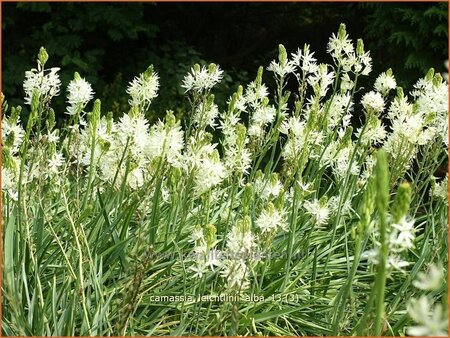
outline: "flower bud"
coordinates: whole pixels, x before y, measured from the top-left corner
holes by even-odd
[[[364,44],[362,39],[358,39],[357,41],[357,45],[356,52],[358,56],[360,56],[364,54]]]
[[[150,65],[147,69],[143,74],[145,80],[147,80],[151,79],[154,75],[154,69],[153,65]]]
[[[400,184],[397,191],[392,207],[391,213],[393,217],[393,222],[395,223],[399,222],[402,217],[406,216],[410,206],[411,198],[411,185],[407,182],[403,182],[405,183]]]
[[[339,28],[338,35],[338,39],[341,40],[345,39],[346,33],[347,35],[346,29],[346,25],[342,23],[341,23]]]
[[[216,234],[217,230],[215,226],[213,224],[209,224],[205,227],[204,232],[205,240],[207,244],[208,249],[210,249],[214,246],[216,239]]]
[[[22,109],[21,106],[16,106],[18,107],[12,107],[11,111],[10,122],[12,124],[17,124],[18,122],[19,117]]]
[[[436,73],[433,80],[433,85],[436,87],[440,85],[443,81],[442,75],[440,73]]]
[[[427,73],[425,77],[426,80],[428,81],[432,81],[434,76],[434,68],[430,68]]]
[[[168,127],[172,127],[175,126],[176,122],[176,119],[172,110],[167,110],[166,115],[166,124]]]
[[[130,109],[129,115],[131,116],[129,117],[135,117],[139,115],[140,111],[139,112],[139,107],[135,106],[132,106]]]
[[[81,77],[79,73],[77,72],[75,72],[74,75],[74,80],[77,81],[81,80]]]
[[[263,67],[261,65],[258,69],[256,80],[257,81],[255,81],[258,88],[261,86],[262,82]]]
[[[241,123],[237,123],[236,127],[237,143],[240,148],[243,148],[245,144],[246,136],[246,126]]]
[[[228,108],[228,112],[233,112],[235,109],[235,107],[238,95],[237,93],[233,93],[233,94],[229,103]]]
[[[38,54],[38,60],[42,66],[44,66],[48,59],[48,54],[45,48],[43,47],[41,47]]]
[[[94,102],[94,103],[91,120],[94,128],[96,128],[97,127],[100,120],[101,112],[101,101],[98,99],[97,98]]]
[[[237,226],[241,233],[246,233],[250,231],[251,227],[251,218],[247,215],[246,217],[245,215],[243,219],[238,221],[237,224]]]
[[[251,184],[247,183],[244,189],[242,200],[242,203],[244,214],[248,213],[253,199],[253,188]]]
[[[217,65],[213,63],[211,63],[208,68],[208,72],[211,74],[213,74],[217,69]]]
[[[241,85],[239,85],[237,91],[238,98],[239,97],[243,95],[243,86]]]
[[[206,103],[206,109],[210,109],[214,103],[215,96],[213,95],[215,94],[211,94],[209,95],[208,95]]]
[[[287,63],[287,53],[285,47],[281,44],[279,44],[279,61],[281,65],[283,65]]]

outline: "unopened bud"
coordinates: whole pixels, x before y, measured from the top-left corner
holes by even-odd
[[[346,30],[346,25],[342,23],[341,22],[338,33],[338,38],[339,40],[343,40],[345,37],[347,33]]]
[[[154,77],[154,69],[153,65],[150,65],[144,73],[144,78],[145,80],[149,80],[153,75]]]
[[[409,209],[411,200],[411,185],[407,182],[403,182],[405,183],[400,184],[397,191],[392,207],[391,213],[393,217],[393,222],[396,223],[403,217],[406,216]]]
[[[257,87],[260,87],[262,83],[262,80],[263,68],[261,65],[258,69],[256,80],[256,83]]]
[[[166,122],[167,126],[171,127],[175,126],[176,122],[176,119],[172,110],[168,110],[166,113]]]
[[[213,63],[211,63],[208,68],[208,72],[210,73],[214,73],[217,69],[217,65]]]
[[[430,68],[427,73],[425,77],[425,78],[427,81],[431,81],[433,79],[434,75],[434,68]]]
[[[356,51],[358,56],[360,56],[364,54],[364,44],[362,39],[358,39],[357,42],[357,46]]]
[[[283,65],[287,63],[287,53],[285,47],[281,44],[279,44],[279,61],[281,65]]]
[[[207,244],[208,249],[210,249],[214,246],[216,239],[216,234],[217,230],[215,226],[213,224],[209,224],[205,227],[204,232],[205,240]]]
[[[43,67],[48,60],[48,56],[49,57],[47,52],[45,48],[43,47],[41,47],[38,54],[38,60]]]

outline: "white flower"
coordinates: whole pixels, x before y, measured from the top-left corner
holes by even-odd
[[[316,63],[317,60],[313,57],[314,53],[314,52],[310,53],[310,46],[307,44],[305,44],[303,50],[300,49],[299,48],[297,52],[292,54],[292,63],[301,69],[302,71],[303,72],[307,74],[316,72],[318,67]]]
[[[211,270],[214,270],[215,267],[220,267],[222,264],[222,260],[221,262],[222,255],[221,251],[214,249],[213,250],[209,250],[206,256],[206,260],[205,264],[206,266],[211,268]]]
[[[340,36],[333,33],[329,40],[327,48],[327,52],[331,54],[334,58],[338,59],[342,59],[344,55],[346,55],[350,54],[354,52],[354,48],[353,44],[349,38],[348,39],[348,34],[343,35],[345,36]]]
[[[413,105],[408,102],[408,98],[406,96],[402,97],[396,97],[391,104],[389,108],[388,114],[388,118],[391,120],[399,119],[404,120],[407,116],[412,115]]]
[[[209,90],[215,85],[221,81],[223,76],[223,72],[218,65],[210,64],[208,68],[204,66],[201,67],[197,65],[191,69],[191,70],[184,78],[181,87],[185,89],[185,92],[192,91],[200,92],[204,90]]]
[[[67,114],[71,115],[75,114],[77,109],[83,109],[88,102],[93,98],[94,93],[90,84],[84,79],[76,75],[74,80],[70,82],[67,89],[68,93],[67,99],[70,106],[67,109]]]
[[[47,138],[48,142],[53,143],[54,143],[58,142],[60,138],[59,137],[57,133],[57,130],[54,130],[54,131],[48,134],[47,133]]]
[[[131,96],[131,100],[129,100],[130,106],[148,106],[154,98],[158,96],[159,82],[159,78],[157,74],[153,71],[153,67],[151,65],[145,72],[140,74],[139,77],[135,77],[129,84],[127,91],[127,93]]]
[[[413,285],[418,288],[424,290],[429,291],[436,290],[440,289],[443,285],[443,281],[444,275],[442,268],[432,264],[428,269],[427,273],[419,272],[415,281],[413,281]]]
[[[199,261],[201,262],[197,262],[197,264],[193,266],[189,267],[189,270],[193,271],[194,273],[193,277],[196,278],[200,278],[207,272],[206,265],[203,263],[205,262]]]
[[[216,151],[213,155],[202,159],[199,163],[197,169],[195,177],[196,187],[195,186],[196,193],[200,195],[214,187],[223,181],[226,176],[226,170],[224,164],[221,162]]]
[[[365,76],[369,75],[372,70],[372,59],[369,52],[365,52],[364,54],[358,57],[358,62],[355,64],[354,69],[355,72]]]
[[[310,86],[316,91],[316,86],[319,92],[315,93],[321,97],[324,97],[326,94],[330,85],[333,83],[335,75],[333,71],[328,72],[329,65],[325,64],[320,64],[315,72],[309,77],[307,81]]]
[[[444,114],[448,114],[448,83],[444,81],[437,83],[427,79],[423,78],[418,81],[414,86],[415,90],[411,94],[416,100],[418,111],[423,114],[431,112],[435,112],[439,115]]]
[[[432,196],[440,199],[447,203],[448,199],[448,173],[443,180],[438,183],[435,183],[434,188],[432,191]]]
[[[420,325],[409,327],[407,330],[407,334],[413,336],[448,336],[448,315],[444,310],[440,304],[437,304],[433,309],[427,296],[422,296],[418,299],[411,299],[407,307],[407,311],[413,320]]]
[[[297,117],[293,116],[283,121],[279,129],[281,133],[287,135],[290,133],[297,137],[302,137],[304,134],[306,123],[299,118],[301,117]]]
[[[12,155],[16,154],[18,152],[22,142],[25,132],[23,128],[20,123],[20,117],[18,118],[17,123],[13,123],[10,118],[6,117],[2,117],[2,145],[5,145],[5,141],[9,138],[13,138],[9,140],[10,144],[10,151]]]
[[[199,227],[197,227],[191,232],[190,239],[188,240],[189,242],[204,241],[204,234],[203,230]]]
[[[387,136],[387,132],[384,126],[378,118],[372,115],[366,123],[369,124],[365,128],[363,135],[362,133],[363,127],[359,128],[356,133],[356,137],[361,138],[361,140],[364,144],[372,144],[374,145],[381,144]]]
[[[383,111],[384,107],[384,102],[383,98],[380,93],[379,93],[371,91],[362,96],[361,103],[366,111],[372,111],[376,113],[379,113]]]
[[[269,124],[272,123],[275,117],[276,113],[276,109],[272,106],[260,106],[254,113],[252,117],[252,122],[259,126],[264,126]]]
[[[272,71],[273,72],[281,78],[286,76],[288,74],[293,72],[295,68],[293,63],[288,61],[284,62],[285,63],[280,63],[273,60],[267,68],[268,71]]]
[[[225,255],[227,258],[222,262],[220,276],[226,279],[227,287],[229,289],[246,289],[249,285],[249,276],[252,265],[256,264],[260,257],[255,240],[255,238],[251,231],[251,220],[248,216],[243,219],[238,221],[227,235],[226,250]]]
[[[127,179],[127,183],[130,188],[134,190],[139,188],[143,186],[144,182],[144,173],[142,169],[143,168],[133,168],[128,174]]]
[[[48,168],[49,172],[54,174],[57,173],[58,173],[59,169],[63,164],[64,162],[64,158],[62,154],[63,153],[55,153],[50,160],[49,158],[48,161]]]
[[[337,177],[341,179],[345,178],[348,170],[351,175],[358,175],[360,170],[357,161],[350,162],[352,156],[353,146],[348,146],[341,149],[331,157],[331,161],[333,172]]]
[[[148,122],[142,114],[135,115],[131,114],[126,114],[121,117],[117,126],[118,135],[124,146],[128,138],[131,138],[131,143],[130,148],[134,154],[141,153],[148,143],[149,132],[148,129]]]
[[[246,87],[245,98],[246,102],[254,109],[257,109],[260,105],[261,101],[268,96],[268,89],[266,85],[265,84],[257,85],[256,82],[252,82]]]
[[[151,128],[148,138],[147,144],[145,150],[146,156],[151,160],[162,156],[167,159],[167,162],[176,167],[181,167],[182,155],[182,151],[184,147],[184,133],[179,123],[172,126],[159,121]]]
[[[256,221],[256,225],[260,228],[263,233],[268,232],[275,231],[279,228],[285,230],[286,230],[287,225],[284,219],[284,215],[282,211],[278,210],[270,202],[268,207],[262,211],[260,215]]]
[[[8,194],[10,198],[16,201],[18,200],[17,183],[17,178],[16,180],[17,175],[11,170],[2,166],[2,182],[1,187],[3,192],[4,191]]]
[[[244,290],[249,287],[249,269],[245,261],[241,260],[226,260],[224,263],[223,268],[220,274],[226,281],[228,290],[235,289]]]
[[[349,73],[344,73],[341,78],[341,82],[340,86],[342,91],[348,91],[354,88],[354,83],[350,78],[348,74]]]
[[[316,199],[312,200],[314,201],[305,201],[303,205],[303,206],[308,214],[312,216],[315,220],[316,224],[319,226],[326,224],[329,218],[330,211],[326,203],[324,203]]]
[[[380,93],[384,96],[391,90],[396,88],[397,84],[395,79],[391,71],[387,71],[389,72],[384,72],[379,75],[375,82],[374,87],[376,91]]]
[[[200,103],[197,108],[193,117],[193,121],[198,127],[203,129],[207,126],[209,126],[213,128],[217,125],[215,121],[219,114],[219,110],[217,105],[215,104],[211,104],[210,106],[206,106],[202,103]]]
[[[388,257],[387,264],[387,268],[397,270],[401,272],[406,273],[404,269],[403,268],[411,264],[410,263],[404,260],[400,259],[397,255],[392,254]]]
[[[226,243],[228,257],[235,259],[251,259],[253,252],[256,248],[256,244],[255,237],[252,233],[250,227],[250,221],[247,217],[243,220],[238,221],[236,225],[235,224],[227,235],[227,245]],[[245,222],[248,226],[244,226]]]
[[[351,116],[351,112],[354,104],[352,100],[350,93],[340,94],[336,93],[331,100],[331,103],[329,100],[328,121],[328,127],[330,130],[334,129],[338,126],[341,126],[345,129],[350,123]]]
[[[340,206],[340,211],[341,215],[350,215],[353,210],[351,204],[351,200],[347,199],[344,201],[340,202],[341,196],[337,195],[339,196],[333,196],[328,200],[328,204],[330,212],[334,214],[338,212]]]
[[[410,263],[401,259],[398,255],[392,253],[388,256],[386,264],[387,268],[397,270],[404,273],[406,272],[402,269],[405,267],[409,265]],[[367,258],[370,263],[375,265],[379,264],[380,250],[380,243],[376,243],[376,246],[372,249],[364,252],[363,257]]]
[[[263,130],[261,126],[256,124],[252,124],[254,125],[249,126],[248,131],[248,135],[254,137],[258,138],[263,136]]]
[[[26,95],[25,100],[25,104],[31,104],[34,89],[36,88],[42,99],[49,100],[55,96],[59,95],[61,82],[57,73],[59,70],[59,68],[51,68],[43,72],[39,64],[37,69],[33,69],[25,72],[25,79],[23,85],[24,90]]]
[[[270,198],[277,198],[282,190],[282,186],[280,181],[279,180],[277,175],[276,175],[267,180],[262,179],[264,178],[257,178],[254,183],[255,189],[260,195],[261,198],[266,200]]]
[[[392,226],[394,230],[391,235],[391,243],[394,245],[399,247],[399,250],[403,250],[412,248],[414,246],[413,242],[415,237],[414,233],[415,231],[414,224],[414,220],[407,220],[406,217],[402,217],[398,223],[393,223]]]

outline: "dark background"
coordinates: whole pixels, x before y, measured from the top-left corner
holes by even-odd
[[[126,85],[134,77],[153,63],[161,79],[160,95],[152,105],[151,115],[155,118],[164,114],[167,108],[182,114],[188,103],[179,85],[184,75],[194,63],[216,62],[227,72],[224,81],[214,92],[221,107],[238,84],[245,84],[254,79],[259,65],[267,66],[277,55],[277,44],[283,43],[290,54],[308,42],[320,62],[332,62],[325,52],[328,39],[341,22],[345,23],[352,40],[362,37],[374,60],[374,71],[363,85],[369,86],[379,73],[391,67],[400,85],[410,90],[413,83],[432,66],[438,71],[445,71],[444,62],[448,57],[448,3],[212,3],[3,3],[2,46],[3,83],[1,88],[10,104],[20,104],[24,95],[22,85],[25,71],[35,66],[36,54],[41,46],[45,46],[50,56],[49,67],[60,67],[63,84],[61,96],[54,99],[53,105],[60,117],[64,107],[65,88],[76,70],[92,84],[97,96],[102,100],[104,109],[113,111],[116,116],[127,109]]]

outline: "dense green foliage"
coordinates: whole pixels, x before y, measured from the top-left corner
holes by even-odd
[[[24,72],[34,63],[34,52],[44,45],[53,57],[52,63],[63,67],[61,74],[63,84],[67,84],[76,70],[97,88],[96,96],[102,99],[105,107],[118,115],[127,110],[127,99],[123,89],[134,76],[153,64],[161,78],[161,85],[166,89],[152,105],[154,116],[163,116],[165,108],[175,109],[179,116],[187,108],[178,83],[193,63],[218,62],[226,72],[225,79],[217,89],[216,95],[220,108],[235,87],[230,88],[232,83],[248,83],[254,76],[254,71],[259,65],[268,63],[280,42],[287,46],[288,52],[293,52],[305,41],[309,41],[313,50],[321,50],[331,33],[340,22],[346,22],[349,33],[356,37],[363,37],[374,58],[374,76],[382,72],[387,61],[404,82],[399,84],[408,87],[431,66],[442,72],[447,54],[447,3],[420,4],[416,3],[362,4],[350,3],[344,4],[294,3],[272,4],[244,3],[236,4],[216,3],[212,4],[110,3],[8,3],[3,5],[3,91],[7,97],[18,98],[23,95],[22,82]],[[65,102],[60,98],[53,104],[62,110]],[[315,56],[327,60],[324,51]]]

